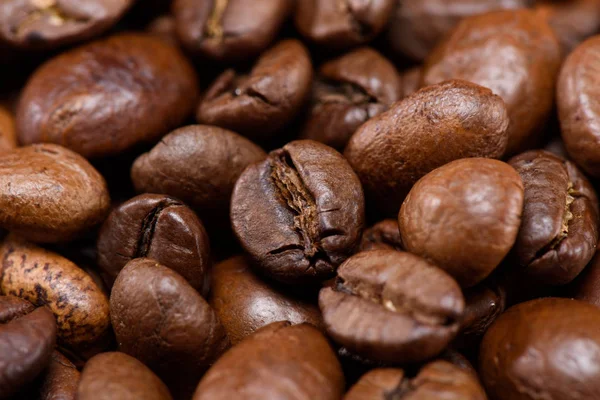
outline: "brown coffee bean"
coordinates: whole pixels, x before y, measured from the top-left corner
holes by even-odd
[[[327,340],[320,332],[310,325],[304,324],[290,326],[290,322],[276,322],[262,328],[223,355],[201,380],[192,400],[218,400],[241,399],[253,400],[266,399],[305,399],[336,400],[342,398],[344,387],[344,378],[338,361]]]
[[[430,260],[453,276],[464,287],[474,286],[488,276],[500,263],[514,244],[520,225],[524,193],[523,184],[517,172],[507,164],[500,161],[480,158],[472,158],[454,161],[431,172],[416,183],[402,205],[399,215],[399,223],[403,246],[406,250]]]
[[[115,352],[108,352],[97,355],[88,361],[81,375],[81,380],[77,392],[77,400],[130,400],[134,399],[155,400],[173,400],[165,384],[141,362],[123,353]]]
[[[296,40],[284,40],[262,54],[248,75],[241,75],[230,69],[222,73],[209,88],[198,107],[196,115],[197,120],[201,123],[223,127],[255,139],[267,139],[289,123],[296,115],[309,95],[313,72],[309,53],[302,43]]]
[[[336,268],[352,253],[359,242],[364,220],[364,198],[359,180],[342,155],[326,145],[308,140],[290,142],[281,149],[272,151],[264,162],[248,166],[237,182],[232,196],[231,219],[236,236],[262,272],[275,279],[285,283],[315,282],[322,281],[333,276]]]
[[[17,142],[16,138],[15,125],[14,115],[6,108],[0,104],[0,154],[11,150],[17,147]]]
[[[560,47],[552,30],[541,15],[531,10],[512,10],[495,12],[463,19],[443,42],[438,45],[425,62],[422,80],[423,85],[430,85],[450,79],[464,79],[486,87],[502,97],[506,103],[510,119],[509,132],[509,140],[506,153],[511,155],[527,149],[539,140],[539,135],[552,109],[556,76],[560,67],[561,57]]]
[[[485,88],[465,81],[454,80],[425,88],[393,105],[391,109],[366,122],[358,129],[349,142],[344,154],[360,178],[368,198],[372,198],[378,206],[389,214],[396,214],[402,201],[417,180],[434,169],[457,159],[469,157],[486,157],[497,158],[503,155],[508,138],[507,131],[509,121],[505,105],[501,98]]]
[[[389,250],[402,250],[402,244],[397,219],[385,219],[366,229],[363,233],[361,242],[357,251],[380,250],[378,249]]]
[[[170,14],[165,14],[158,16],[149,23],[146,27],[146,32],[156,37],[161,39],[171,45],[175,46],[179,45],[176,34],[177,23],[174,16]]]
[[[17,130],[20,143],[54,142],[69,148],[89,158],[118,154],[140,143],[154,142],[173,128],[179,126],[192,111],[197,95],[197,83],[194,70],[187,60],[173,47],[156,38],[139,34],[123,34],[100,40],[66,52],[50,60],[37,69],[24,88],[17,112]]]
[[[41,378],[42,384],[36,399],[43,400],[75,400],[80,377],[80,373],[72,362],[55,350],[52,354],[52,359],[49,366]]]
[[[551,399],[572,400],[600,398],[600,332],[597,328],[600,324],[600,310],[595,306],[574,300],[553,298],[545,298],[523,303],[513,307],[499,317],[484,336],[480,351],[480,376],[492,400],[526,400]]]
[[[354,51],[328,62],[321,66],[317,81],[313,84],[310,114],[307,118],[301,137],[319,141],[337,149],[342,150],[352,135],[361,124],[384,111],[400,98],[401,82],[399,75],[393,64],[378,52],[368,47],[363,47]]]
[[[110,204],[110,200],[105,180],[84,158],[69,150],[53,144],[41,144],[18,148],[0,156],[0,226],[5,228],[35,242],[52,243],[72,240],[101,222],[107,214]]]
[[[537,282],[545,284],[563,285],[573,280],[583,269],[594,255],[599,238],[598,231],[598,200],[592,185],[574,164],[541,150],[527,152],[513,158],[508,162],[520,175],[524,185],[524,203],[521,226],[514,247],[515,259],[525,274]]]
[[[578,300],[581,300],[595,305],[600,307],[600,252],[597,252],[589,264],[568,289],[570,296]]]
[[[400,74],[402,83],[402,86],[400,98],[404,98],[410,96],[420,88],[422,70],[422,66],[417,66],[404,71]]]
[[[322,288],[319,297],[319,304],[328,333],[336,341],[354,353],[373,360],[395,363],[407,363],[424,361],[441,353],[457,333],[464,306],[464,299],[458,284],[445,272],[417,256],[404,252],[389,250],[375,250],[356,254],[339,267],[337,280],[332,287]]]

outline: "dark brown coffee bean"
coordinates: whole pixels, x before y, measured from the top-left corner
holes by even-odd
[[[406,70],[401,73],[401,77],[402,85],[401,94],[400,98],[404,98],[410,96],[420,88],[422,70],[422,66],[418,66]]]
[[[589,264],[578,277],[569,288],[569,294],[576,299],[590,303],[600,307],[600,252],[597,252]]]
[[[275,38],[291,11],[293,2],[288,0],[255,0],[250,2],[243,0],[174,0],[173,7],[178,37],[187,49],[192,52],[214,60],[227,62],[247,60],[261,53]]]
[[[574,164],[541,150],[527,152],[513,158],[508,162],[520,175],[524,185],[524,202],[521,226],[514,247],[515,258],[524,273],[536,281],[544,284],[561,285],[568,283],[578,275],[593,257],[599,237],[598,232],[598,199],[592,186]]]
[[[0,3],[0,40],[18,48],[49,49],[85,40],[98,35],[107,30],[118,21],[134,2],[133,0],[6,0]]]
[[[363,233],[361,242],[357,251],[380,250],[380,249],[387,250],[402,250],[402,244],[397,219],[385,219],[366,229]]]
[[[196,117],[200,123],[219,126],[229,129],[254,139],[267,139],[287,124],[296,116],[309,94],[313,72],[309,53],[302,43],[296,40],[284,40],[262,54],[248,75],[241,75],[230,69],[222,73],[210,87],[198,107]]]
[[[80,373],[72,362],[55,350],[52,354],[52,359],[49,366],[46,370],[41,378],[42,384],[36,399],[41,400],[75,400],[80,377]]]
[[[283,283],[316,282],[324,280],[334,275],[336,267],[352,253],[359,242],[364,220],[364,198],[359,180],[342,155],[331,148],[318,142],[305,140],[290,142],[281,149],[271,152],[265,161],[248,167],[237,182],[232,196],[231,219],[236,236],[262,272]]]
[[[156,38],[139,34],[125,34],[97,41],[64,53],[50,60],[37,69],[28,82],[23,92],[17,113],[17,125],[18,137],[21,143],[51,142],[63,145],[89,158],[118,154],[140,143],[154,142],[172,129],[180,125],[192,112],[197,95],[197,83],[194,71],[188,61],[173,47]]]
[[[528,400],[551,399],[572,400],[600,398],[600,319],[600,310],[595,306],[574,300],[551,298],[546,298],[523,303],[513,307],[499,317],[486,333],[480,349],[480,376],[492,400]]]
[[[104,223],[99,233],[97,245],[99,267],[103,270],[107,284],[111,286],[122,268],[132,259],[146,257],[153,259],[180,274],[197,290],[204,294],[208,292],[209,285],[208,272],[210,265],[210,249],[209,240],[202,223],[191,209],[177,199],[164,195],[145,194],[135,197],[115,208]]]
[[[317,330],[309,324],[303,324],[290,326],[290,322],[276,322],[262,328],[222,356],[200,382],[192,400],[219,400],[242,399],[250,400],[269,399],[299,399],[339,400],[342,396],[344,388],[344,378],[339,363],[326,338]]]
[[[369,41],[381,32],[385,26],[390,16],[394,6],[394,0],[377,0],[373,1],[351,0],[303,0],[296,1],[295,24],[299,32],[308,39],[320,45],[332,48],[345,48],[365,43]]]
[[[332,287],[322,288],[319,297],[319,304],[328,333],[337,342],[356,354],[375,360],[394,363],[406,363],[423,361],[439,354],[457,334],[464,306],[464,299],[458,284],[445,272],[424,260],[409,253],[390,250],[375,250],[356,254],[339,267],[337,280]]]
[[[352,135],[361,124],[384,111],[400,98],[401,86],[401,80],[393,64],[378,52],[368,47],[364,47],[325,63],[319,70],[318,80],[313,84],[311,110],[301,135],[304,138],[319,141],[337,149],[342,150]]]
[[[84,158],[69,150],[53,144],[42,144],[19,148],[0,156],[0,226],[18,234],[32,241],[48,243],[72,240],[87,230],[99,224],[105,217],[111,204],[105,180]]]
[[[555,82],[561,60],[560,46],[552,30],[541,15],[531,10],[512,10],[495,12],[468,18],[459,23],[446,39],[438,45],[425,62],[422,80],[424,85],[430,85],[450,79],[464,79],[486,87],[502,97],[506,103],[510,118],[509,133],[509,140],[506,152],[510,155],[523,151],[539,140],[539,135],[553,107]]]
[[[417,180],[434,169],[457,159],[469,157],[485,157],[498,158],[504,154],[508,138],[507,131],[509,121],[505,105],[501,98],[485,88],[465,81],[454,80],[425,88],[395,104],[389,110],[368,121],[358,129],[349,142],[344,154],[360,178],[368,197],[372,198],[380,208],[389,214],[396,214],[402,201]]]
[[[514,244],[520,225],[524,193],[523,184],[517,172],[507,164],[500,161],[480,158],[472,158],[454,161],[431,172],[416,183],[402,205],[399,216],[399,223],[403,246],[406,250],[430,260],[453,276],[464,287],[474,286],[488,276],[500,263]]]
[[[31,303],[16,297],[0,295],[0,399],[8,399],[26,384],[32,381],[50,362],[52,353],[56,340],[56,323],[52,314],[47,308],[43,307],[35,309]]]
[[[0,105],[0,153],[4,153],[13,149],[17,146],[14,115],[4,106]]]
[[[123,353],[115,352],[106,352],[98,355],[89,360],[82,372],[77,394],[77,400],[130,400],[134,399],[155,400],[173,400],[164,383],[141,362]]]

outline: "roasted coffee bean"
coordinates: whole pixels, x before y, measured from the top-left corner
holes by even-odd
[[[53,351],[50,364],[38,379],[40,386],[34,388],[34,395],[27,393],[31,396],[26,399],[43,400],[75,400],[80,377],[80,373],[74,364],[64,356],[57,351]]]
[[[0,105],[0,154],[9,151],[13,149],[17,146],[14,115],[6,108]]]
[[[142,363],[136,359],[120,352],[108,352],[97,355],[88,361],[81,375],[81,380],[77,392],[77,400],[130,400],[134,399],[155,400],[173,400],[164,383]]]
[[[326,338],[317,330],[309,324],[292,325],[288,322],[276,322],[262,328],[229,351],[217,361],[200,382],[194,395],[193,400],[218,400],[241,399],[251,400],[268,399],[305,399],[336,400],[342,398],[344,387],[344,379],[339,363]]]
[[[388,111],[381,114],[363,124],[351,138],[345,151],[345,156],[360,178],[368,198],[372,198],[387,214],[397,214],[400,204],[416,181],[432,170],[454,160],[469,157],[485,157],[498,158],[504,154],[508,138],[507,131],[509,121],[505,105],[501,98],[485,88],[465,81],[454,80],[425,88],[397,103]]]
[[[294,118],[309,95],[313,72],[310,56],[303,44],[296,40],[284,40],[262,54],[248,75],[239,74],[231,69],[225,71],[211,85],[197,109],[196,118],[201,123],[214,125],[229,129],[254,139],[267,139],[276,133]]]
[[[595,305],[600,307],[600,252],[596,252],[594,257],[589,264],[568,289],[571,296],[578,300],[581,300]]]
[[[152,369],[171,389],[175,397],[190,397],[203,374],[209,367],[230,345],[225,331],[211,307],[181,275],[151,259],[139,258],[129,262],[119,274],[112,289],[110,301],[111,319],[119,346],[119,350],[136,358]]]
[[[246,60],[258,55],[273,41],[292,10],[292,2],[288,0],[255,0],[250,2],[243,0],[174,0],[173,9],[178,37],[186,48],[192,52],[210,59],[226,62]]]
[[[507,154],[511,155],[524,150],[539,141],[539,135],[553,107],[555,82],[561,59],[560,47],[554,34],[542,15],[530,10],[511,10],[494,12],[464,19],[443,42],[438,45],[425,62],[422,80],[423,85],[430,85],[450,79],[464,79],[486,87],[502,97],[506,103],[510,119]]]
[[[402,244],[397,219],[386,219],[377,223],[363,232],[362,239],[357,251],[377,250],[381,249],[396,250],[402,250]]]
[[[341,154],[329,147],[317,142],[306,140],[290,142],[282,148],[271,152],[265,161],[251,165],[246,169],[237,182],[232,196],[231,219],[236,236],[262,272],[275,279],[286,283],[315,282],[324,280],[333,276],[337,267],[352,253],[359,242],[364,222],[364,199],[361,185],[357,177]]]
[[[173,47],[149,35],[133,34],[123,34],[100,40],[66,52],[50,60],[37,69],[28,82],[22,94],[17,113],[17,133],[21,143],[51,142],[63,145],[89,158],[118,154],[140,143],[154,142],[172,129],[180,125],[192,111],[197,94],[197,83],[194,71],[188,61]]]
[[[21,388],[35,378],[50,362],[52,353],[56,340],[56,323],[51,312],[45,307],[36,308],[30,303],[16,297],[0,295],[0,399],[8,399]]]
[[[399,223],[403,246],[406,250],[430,260],[453,276],[464,287],[471,287],[483,280],[496,268],[507,254],[515,242],[521,221],[524,193],[523,184],[517,172],[507,164],[500,161],[480,158],[471,158],[454,161],[431,172],[416,183],[402,205],[399,215]]]
[[[551,399],[572,400],[600,398],[600,319],[600,310],[595,306],[575,300],[552,298],[545,298],[523,303],[513,307],[499,317],[485,335],[480,350],[480,362],[479,369],[481,378],[491,399],[498,400],[526,400]]]
[[[405,98],[417,91],[420,87],[421,82],[422,66],[418,66],[406,70],[401,73],[401,78],[402,84],[401,94],[400,98]]]
[[[570,282],[581,272],[594,255],[599,238],[598,231],[598,199],[592,186],[574,164],[541,150],[527,152],[513,158],[508,162],[520,175],[524,185],[524,202],[521,226],[514,247],[514,253],[516,261],[525,274],[537,282],[545,284],[562,285]]]
[[[107,30],[118,21],[134,2],[133,0],[5,0],[0,3],[0,40],[19,48],[42,49],[49,49],[88,39],[98,35]]]
[[[210,249],[209,240],[202,223],[190,208],[178,200],[169,196],[152,194],[144,194],[135,197],[115,208],[102,226],[97,241],[98,263],[104,274],[107,284],[111,286],[122,268],[132,259],[146,257],[153,259],[179,273],[197,290],[204,294],[208,292],[209,285]]]
[[[464,299],[458,284],[446,273],[423,259],[409,253],[390,250],[375,250],[356,254],[339,267],[336,281],[332,287],[322,288],[319,297],[319,304],[328,333],[337,342],[356,354],[375,360],[394,363],[407,363],[424,361],[441,353],[456,335],[464,307]]]
[[[0,226],[33,241],[46,243],[67,241],[77,237],[87,230],[102,222],[108,212],[110,200],[105,180],[84,158],[69,150],[53,144],[41,144],[19,148],[0,155]]]
[[[383,30],[389,18],[394,6],[394,0],[378,0],[365,2],[361,0],[304,0],[296,2],[296,6],[294,18],[296,27],[303,36],[319,45],[331,48],[346,48],[368,42]]]
[[[301,135],[304,138],[319,141],[342,151],[351,136],[361,124],[384,111],[391,105],[400,99],[401,89],[401,79],[393,64],[374,49],[364,47],[321,65],[318,78],[313,85],[312,94],[311,109]]]
[[[174,16],[169,14],[164,14],[166,15],[161,15],[152,20],[146,27],[146,32],[155,36],[159,38],[172,45],[177,46],[179,43],[176,34],[177,23]]]

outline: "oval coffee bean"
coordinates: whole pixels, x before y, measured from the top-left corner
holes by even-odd
[[[236,236],[262,272],[275,279],[287,283],[322,281],[334,275],[336,267],[350,255],[359,242],[364,220],[364,199],[360,182],[342,155],[331,148],[317,142],[305,140],[290,142],[281,149],[272,151],[264,162],[251,165],[246,169],[237,182],[232,196],[231,219]]]
[[[393,363],[408,363],[424,361],[442,352],[458,332],[460,319],[464,309],[464,299],[458,284],[445,272],[424,260],[409,253],[390,250],[375,250],[356,254],[339,267],[338,276],[332,287],[322,288],[319,297],[319,304],[328,333],[336,341],[352,352],[369,359]]]
[[[15,128],[15,122],[14,115],[6,108],[0,105],[0,154],[11,150],[17,147],[16,133]]]
[[[539,283],[555,285],[564,285],[573,280],[585,267],[594,255],[599,237],[598,230],[598,200],[592,185],[574,164],[541,150],[527,152],[513,158],[508,162],[520,175],[524,185],[524,203],[521,226],[514,247],[515,258],[524,273]]]
[[[310,325],[304,324],[290,326],[290,322],[276,322],[262,328],[223,355],[201,380],[192,400],[217,400],[244,399],[248,400],[271,399],[287,400],[301,399],[336,400],[342,398],[344,387],[344,378],[338,361],[327,340],[320,332]]]
[[[17,112],[17,129],[20,142],[26,144],[41,142],[51,142],[63,145],[89,158],[118,154],[138,144],[158,141],[160,137],[181,124],[191,113],[197,97],[197,80],[192,66],[178,50],[158,39],[139,34],[123,34],[97,41],[63,53],[40,66],[31,77],[23,91]]]
[[[523,184],[517,172],[507,164],[500,161],[480,158],[471,158],[454,161],[431,172],[416,183],[402,205],[399,215],[399,223],[403,246],[406,250],[430,260],[453,276],[464,287],[474,286],[488,276],[500,263],[507,254],[515,242],[521,221],[524,193]]]
[[[102,222],[106,215],[110,206],[110,200],[105,180],[84,158],[69,150],[53,144],[42,144],[18,148],[10,152],[0,155],[0,226],[33,241],[47,243],[73,240],[87,230]]]
[[[491,398],[497,400],[528,400],[549,399],[572,400],[600,398],[600,315],[600,310],[596,306],[575,300],[552,298],[545,298],[522,303],[511,308],[499,317],[487,332],[481,345],[479,370],[481,378]]]
[[[209,240],[202,223],[191,209],[177,199],[165,195],[143,194],[130,199],[114,209],[102,226],[97,241],[98,264],[104,273],[104,277],[108,285],[111,286],[122,268],[132,259],[146,257],[151,258],[179,273],[197,290],[204,294],[208,293],[209,283],[208,276],[210,264],[210,249]]]
[[[363,233],[361,242],[357,251],[378,250],[380,249],[385,250],[402,250],[402,244],[397,219],[385,219],[366,229]]]
[[[413,185],[418,179],[434,169],[456,159],[470,157],[483,157],[500,158],[504,153],[508,139],[507,132],[509,121],[505,105],[501,98],[485,88],[465,81],[454,80],[425,88],[393,105],[391,109],[371,119],[361,126],[352,137],[345,151],[345,156],[363,183],[366,194],[374,199],[378,205],[391,214],[397,213],[400,204]]]
[[[136,359],[123,353],[115,352],[108,352],[97,355],[89,360],[82,371],[80,383],[77,392],[77,400],[131,400],[135,399],[154,400],[173,400],[164,383],[142,363]]]

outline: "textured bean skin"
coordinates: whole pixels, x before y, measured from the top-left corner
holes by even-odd
[[[0,153],[3,153],[13,149],[17,146],[16,134],[15,125],[15,119],[13,114],[9,110],[2,106],[0,106]]]

